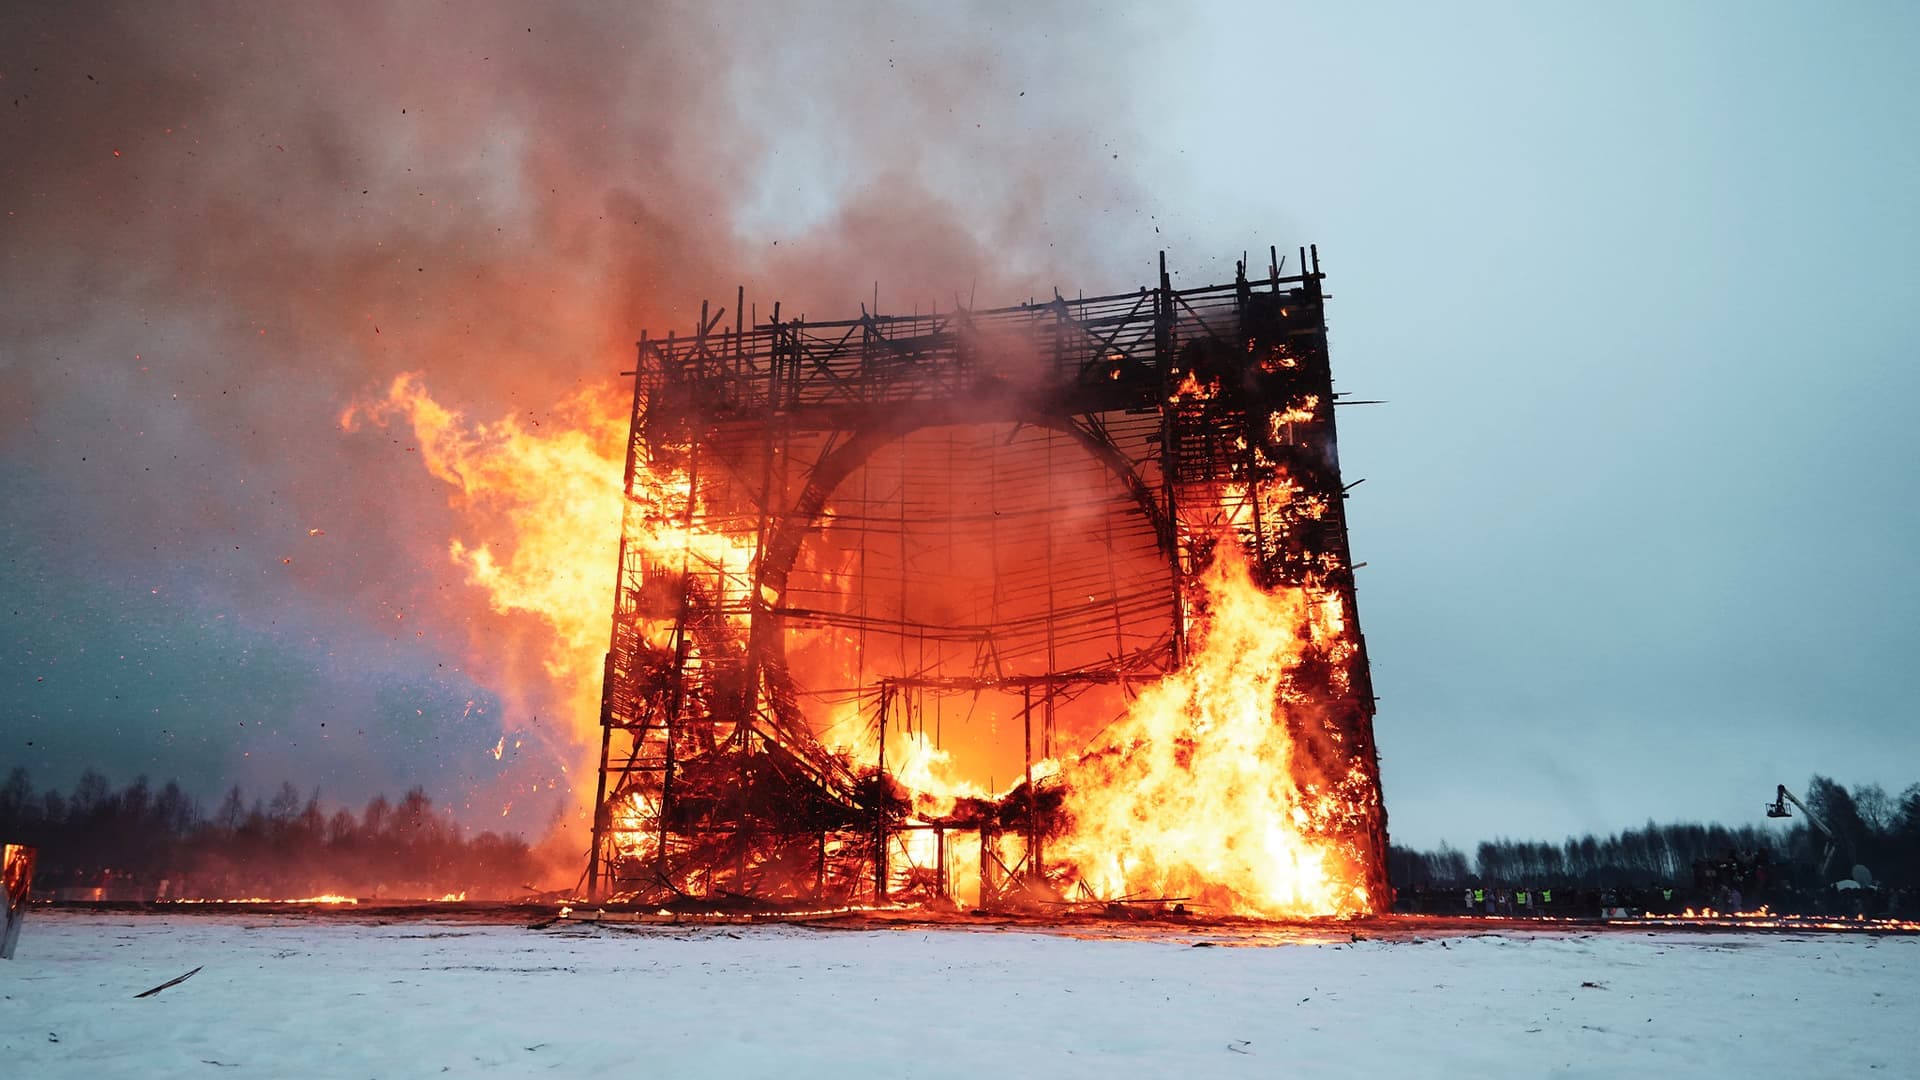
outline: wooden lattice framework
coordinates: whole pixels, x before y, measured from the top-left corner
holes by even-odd
[[[936,828],[942,841],[934,891],[946,888],[947,832],[1023,835],[1022,863],[993,872],[982,845],[983,903],[995,879],[1042,875],[1044,793],[1034,790],[941,822],[914,819],[878,760],[858,763],[825,748],[800,705],[786,655],[787,623],[823,615],[788,600],[797,559],[839,487],[883,446],[933,427],[1014,423],[1080,449],[1124,495],[1165,567],[1155,611],[1165,635],[1130,643],[1123,625],[1104,661],[1064,664],[1054,649],[1057,611],[1046,612],[1047,662],[1028,674],[881,680],[873,689],[879,724],[913,692],[993,689],[1022,695],[1029,763],[1038,715],[1051,742],[1054,701],[1072,686],[1154,679],[1179,666],[1193,612],[1193,582],[1224,536],[1244,547],[1259,584],[1296,586],[1336,599],[1344,616],[1342,640],[1318,645],[1293,680],[1315,708],[1290,712],[1294,745],[1330,774],[1361,768],[1372,791],[1340,839],[1366,856],[1371,895],[1385,897],[1385,812],[1379,801],[1371,683],[1356,613],[1318,254],[1303,250],[1295,275],[1275,256],[1264,278],[1174,290],[1162,259],[1158,284],[1132,292],[998,308],[811,322],[779,315],[748,325],[737,299],[730,328],[705,306],[693,334],[640,341],[624,490],[628,493],[601,713],[603,734],[588,881],[591,895],[659,902],[681,896],[831,901],[890,892],[889,835]],[[696,538],[726,537],[720,558]]]

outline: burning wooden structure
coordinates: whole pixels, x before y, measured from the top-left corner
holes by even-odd
[[[1367,911],[1387,897],[1371,684],[1355,612],[1318,253],[1302,250],[1296,274],[1275,254],[1264,277],[1175,290],[1163,257],[1156,287],[1018,306],[824,321],[703,309],[693,333],[640,341],[625,475],[625,513],[600,719],[603,731],[588,880],[593,897],[659,905],[682,897],[821,905],[896,900],[1029,904],[1171,898],[1252,915]]]

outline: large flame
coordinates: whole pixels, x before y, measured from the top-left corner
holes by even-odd
[[[619,417],[608,417],[591,396],[579,395],[559,403],[554,422],[536,429],[513,416],[474,424],[434,400],[416,375],[402,374],[368,412],[379,419],[404,418],[416,436],[422,461],[431,474],[456,489],[456,501],[480,536],[450,539],[447,554],[487,596],[496,611],[532,613],[546,620],[556,633],[553,647],[544,659],[555,680],[571,679],[599,665],[579,663],[604,649],[610,610],[610,567],[620,539],[621,509],[618,491],[607,482],[623,468],[618,454],[626,435]]]
[[[1099,745],[1066,766],[1062,774],[1070,832],[1050,842],[1049,858],[1071,865],[1081,881],[1098,897],[1181,898],[1240,915],[1305,916],[1354,913],[1370,909],[1362,871],[1325,832],[1347,809],[1348,785],[1303,780],[1287,727],[1287,683],[1326,608],[1302,589],[1264,591],[1255,584],[1236,545],[1225,543],[1201,582],[1208,602],[1185,667],[1145,690]]]
[[[637,458],[628,500],[611,480],[623,473],[627,426],[625,414],[587,391],[561,400],[539,424],[511,415],[493,421],[471,420],[435,399],[416,374],[396,376],[379,398],[350,407],[340,421],[350,431],[364,420],[410,427],[424,468],[454,490],[450,498],[468,533],[448,540],[447,555],[496,612],[533,615],[551,630],[543,655],[544,687],[501,687],[523,699],[557,696],[565,714],[560,745],[551,747],[571,785],[578,821],[587,820],[593,786],[589,749],[597,740],[601,667],[612,619],[613,574],[625,513],[627,538],[659,566],[692,559],[721,570],[729,591],[749,589],[752,540],[689,525],[690,480],[685,472]],[[646,636],[656,647],[667,644],[671,624],[645,626]]]
[[[582,758],[595,738],[600,668],[611,618],[612,569],[620,541],[622,510],[619,488],[609,478],[621,475],[624,419],[587,393],[564,400],[539,424],[510,415],[493,421],[472,421],[436,400],[415,374],[396,377],[379,398],[349,408],[340,421],[350,431],[364,420],[410,427],[423,466],[452,489],[450,500],[460,514],[464,533],[447,541],[447,557],[497,612],[531,614],[550,631],[536,686],[494,686],[520,700],[555,700],[566,715],[546,749],[556,758],[579,812],[589,810],[593,770]],[[555,781],[530,776],[513,778],[536,787]],[[484,748],[490,754],[504,746],[504,740]]]

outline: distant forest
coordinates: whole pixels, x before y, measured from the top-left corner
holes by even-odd
[[[84,899],[179,899],[294,898],[336,893],[359,898],[430,899],[463,894],[470,900],[524,896],[539,873],[538,861],[524,839],[489,832],[469,834],[417,787],[395,801],[376,796],[359,813],[326,807],[318,790],[303,794],[289,782],[264,801],[232,787],[210,815],[173,781],[155,790],[144,776],[118,790],[90,769],[69,792],[36,790],[27,771],[16,767],[0,786],[0,840],[38,847],[35,895]],[[1471,855],[1444,845],[1434,852],[1391,847],[1388,867],[1402,910],[1459,911],[1475,887],[1505,904],[1524,891],[1535,914],[1574,914],[1614,903],[1648,910],[1769,905],[1774,909],[1852,912],[1911,911],[1920,903],[1920,783],[1893,797],[1874,784],[1849,788],[1817,775],[1798,794],[1834,835],[1832,844],[1796,809],[1788,829],[1691,823],[1648,824],[1605,837],[1583,836],[1558,843],[1499,839],[1479,843]],[[1869,870],[1859,889],[1834,890],[1833,882],[1853,878],[1856,865]],[[1539,897],[1554,890],[1552,910],[1541,910]]]
[[[1390,848],[1389,873],[1408,910],[1449,910],[1473,887],[1497,892],[1554,890],[1592,902],[1601,893],[1621,898],[1623,906],[1721,907],[1731,900],[1748,909],[1766,902],[1775,910],[1858,911],[1910,910],[1920,899],[1920,783],[1893,797],[1876,784],[1849,788],[1817,775],[1797,794],[1833,834],[1831,857],[1828,838],[1791,805],[1791,827],[1783,831],[1754,823],[1732,827],[1695,823],[1648,824],[1608,836],[1570,838],[1560,844],[1502,839],[1479,843],[1472,856],[1444,845],[1433,851]],[[1861,889],[1834,889],[1833,882],[1852,878],[1856,865],[1869,871]],[[1756,820],[1763,808],[1756,799]]]
[[[36,790],[26,769],[15,768],[0,787],[0,840],[38,847],[35,896],[105,900],[295,898],[334,894],[365,898],[439,899],[451,894],[474,899],[522,896],[536,873],[536,861],[525,840],[489,832],[468,835],[418,787],[393,802],[377,796],[357,815],[346,809],[325,810],[318,790],[304,794],[287,782],[269,799],[250,798],[237,786],[229,790],[210,816],[173,781],[155,790],[144,776],[116,791],[102,775],[89,769],[70,792]]]

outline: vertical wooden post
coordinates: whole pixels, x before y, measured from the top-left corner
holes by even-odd
[[[1155,352],[1161,381],[1160,408],[1162,416],[1160,465],[1167,518],[1171,532],[1170,577],[1172,588],[1172,661],[1176,668],[1184,663],[1186,648],[1186,610],[1184,553],[1176,490],[1179,461],[1177,406],[1171,400],[1179,382],[1174,351],[1173,317],[1174,303],[1165,254],[1163,250],[1159,255],[1159,286],[1155,300]]]
[[[874,899],[876,904],[884,904],[887,899],[888,856],[887,847],[887,808],[883,802],[874,807]],[[884,779],[886,775],[886,728],[891,687],[883,682],[877,725],[877,754],[878,774],[882,782],[882,799],[884,800]]]
[[[1032,740],[1032,683],[1024,683],[1023,688],[1024,773],[1027,808],[1027,832],[1026,836],[1028,879],[1034,880],[1040,877],[1040,849],[1036,794],[1034,790]]]
[[[977,907],[987,910],[997,891],[993,873],[994,855],[993,851],[994,837],[990,824],[982,822],[979,832],[980,852],[979,892]]]
[[[937,826],[934,831],[936,846],[936,894],[941,897],[951,899],[949,895],[946,838],[944,829]]]
[[[603,846],[610,828],[610,810],[606,802],[607,772],[610,760],[611,722],[610,709],[614,678],[613,657],[610,649],[603,658],[603,683],[601,723],[602,731],[592,825],[587,894],[590,901],[601,900],[600,880]],[[616,619],[619,607],[616,602]]]

